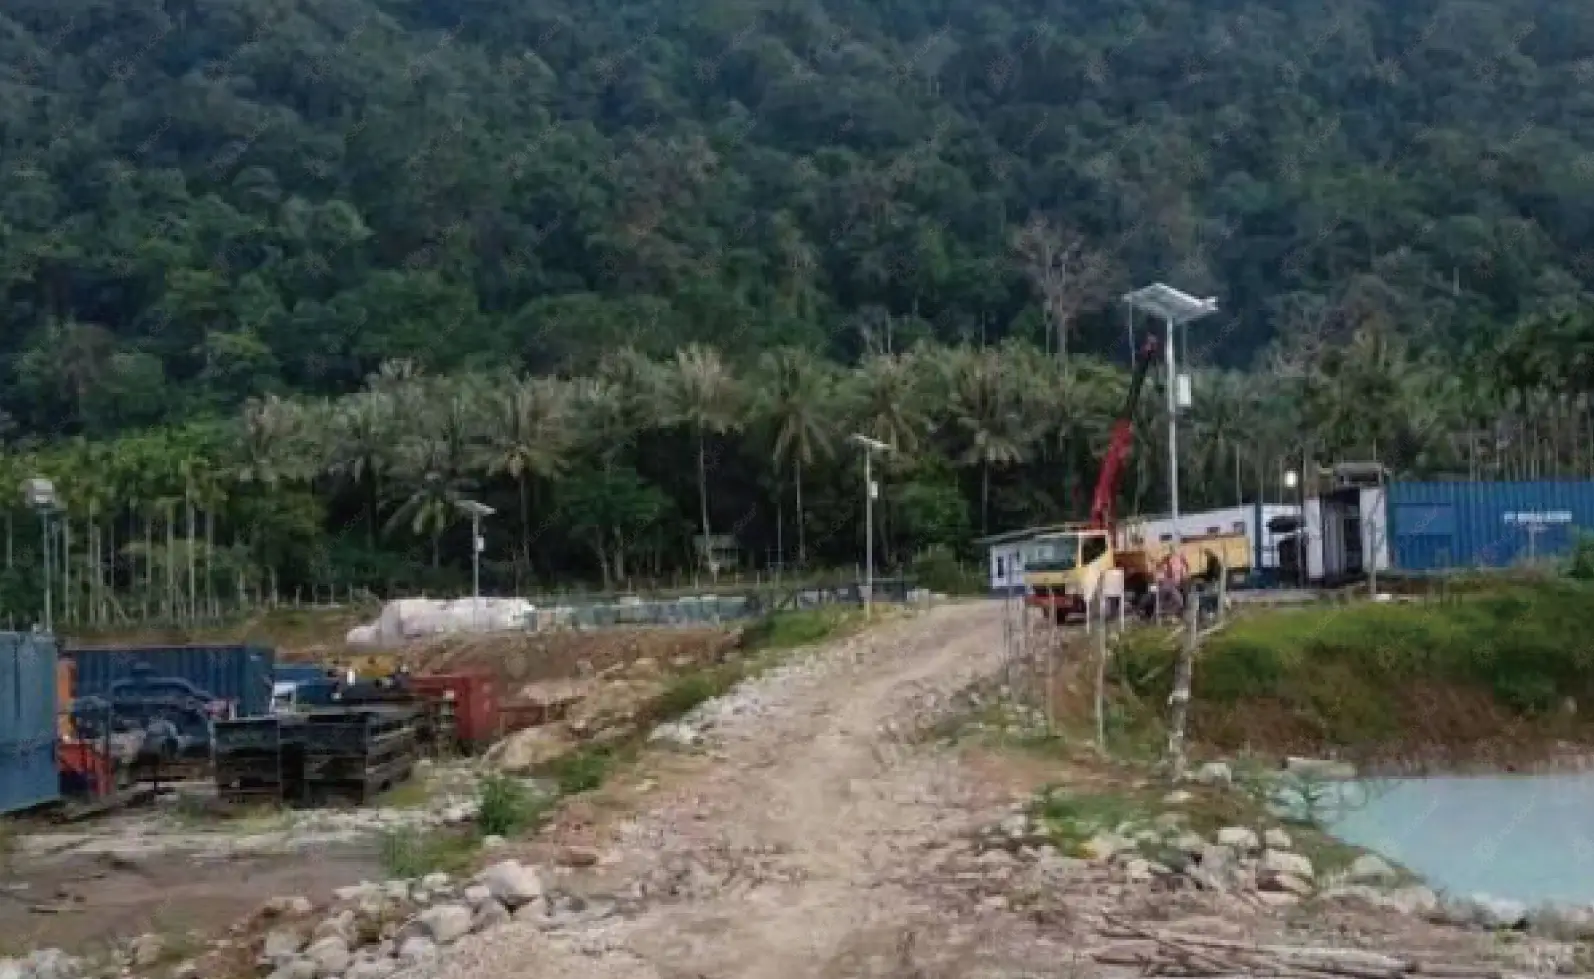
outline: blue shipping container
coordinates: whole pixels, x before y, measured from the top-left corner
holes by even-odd
[[[1388,487],[1388,515],[1391,564],[1400,571],[1433,571],[1482,567],[1502,568],[1525,560],[1561,557],[1569,553],[1576,530],[1594,533],[1594,480],[1543,480],[1514,482],[1397,482]]]
[[[286,664],[276,664],[273,671],[274,680],[279,683],[303,683],[319,681],[327,678],[327,668],[317,664],[290,663]]]
[[[258,716],[268,713],[275,665],[275,650],[268,647],[241,645],[215,646],[189,646],[113,647],[73,647],[65,650],[65,655],[76,663],[76,696],[107,696],[113,683],[131,677],[135,664],[147,664],[153,675],[185,679],[219,699],[231,702],[236,715],[241,717]]]
[[[56,680],[57,648],[53,637],[14,633],[0,633],[0,814],[15,812],[57,800],[59,793],[56,752],[57,727]]]

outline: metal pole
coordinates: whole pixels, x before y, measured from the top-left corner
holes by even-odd
[[[872,470],[872,448],[865,447],[866,543],[865,580],[865,594],[864,599],[866,618],[872,618],[873,545],[872,516],[873,489]]]
[[[480,606],[480,580],[479,569],[481,547],[480,524],[480,515],[472,513],[473,584],[473,620],[477,615],[477,610]]]
[[[1177,378],[1174,346],[1175,334],[1174,320],[1170,317],[1166,320],[1167,338],[1165,354],[1167,374],[1168,439],[1171,514],[1173,526],[1173,536],[1176,554],[1182,544],[1182,535],[1179,524],[1179,489],[1177,463],[1177,407],[1176,394]]]
[[[52,563],[50,550],[49,515],[48,510],[40,510],[41,526],[41,541],[43,546],[44,578],[44,607],[43,626],[46,634],[53,634],[52,597]]]

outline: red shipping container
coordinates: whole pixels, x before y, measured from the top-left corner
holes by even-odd
[[[454,700],[459,739],[474,749],[486,749],[498,736],[498,704],[494,680],[490,674],[452,673],[447,674],[413,675],[408,678],[409,685],[416,693],[429,698],[447,698]]]

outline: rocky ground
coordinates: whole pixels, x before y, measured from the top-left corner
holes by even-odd
[[[1098,767],[957,744],[933,735],[1002,664],[1000,607],[980,603],[942,606],[804,655],[661,729],[638,770],[566,809],[535,841],[502,843],[486,872],[459,880],[442,875],[350,885],[321,903],[294,896],[272,901],[235,925],[233,937],[175,963],[154,936],[125,950],[122,962],[131,974],[203,977],[253,973],[279,979],[498,979],[555,975],[572,979],[772,979],[794,976],[913,979],[1169,974],[1387,977],[1418,972],[1470,979],[1507,972],[1577,972],[1581,945],[1492,929],[1519,924],[1517,909],[1443,901],[1374,858],[1319,867],[1310,848],[1270,821],[1205,827],[1200,806],[1222,784],[1134,788],[1155,804],[1127,815],[1080,804],[1106,782]],[[0,979],[68,976],[53,963],[0,965]],[[1569,918],[1551,930],[1594,932],[1594,923]],[[1224,774],[1208,769],[1203,780],[1221,784]]]
[[[1459,913],[1375,861],[1360,861],[1330,879],[1274,827],[1229,826],[1202,836],[1187,827],[1176,795],[1149,821],[1102,825],[1064,853],[1038,781],[1088,781],[1092,774],[1051,764],[1030,769],[927,741],[924,736],[974,682],[995,672],[1002,656],[998,608],[957,604],[873,630],[761,678],[657,734],[655,741],[685,752],[644,765],[648,774],[572,809],[519,862],[496,870],[525,882],[515,900],[500,900],[489,877],[400,926],[371,950],[358,976],[454,979],[557,975],[577,979],[786,979],[790,977],[1018,977],[1139,974],[1171,963],[1186,974],[1399,974],[1413,957],[1476,977],[1495,967],[1525,972],[1574,970],[1576,946],[1527,938],[1508,944],[1489,932],[1434,920]],[[276,979],[325,973],[311,950],[277,965]],[[1340,947],[1327,968],[1300,947]]]

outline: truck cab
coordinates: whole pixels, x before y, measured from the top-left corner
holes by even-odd
[[[1085,613],[1087,597],[1094,593],[1102,575],[1116,566],[1110,532],[1101,528],[1082,528],[1037,537],[1025,565],[1026,605],[1049,611],[1061,622],[1071,615]]]

